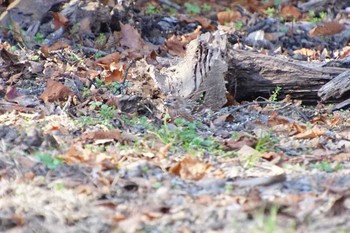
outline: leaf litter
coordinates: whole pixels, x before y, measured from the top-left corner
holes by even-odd
[[[306,2],[296,5],[284,5],[279,12],[274,12],[274,4],[257,1],[241,1],[237,4],[208,2],[205,8],[202,2],[194,2],[182,7],[170,1],[124,3],[120,4],[116,1],[56,1],[42,8],[33,5],[34,18],[19,18],[31,1],[15,1],[17,11],[10,13],[14,23],[13,29],[0,31],[4,39],[1,45],[0,118],[0,215],[2,232],[226,232],[329,232],[349,229],[349,129],[349,111],[332,112],[325,106],[302,106],[299,101],[286,98],[279,102],[272,93],[270,100],[236,103],[233,94],[228,92],[228,105],[220,107],[223,93],[213,94],[213,90],[222,90],[211,80],[213,69],[221,66],[217,61],[225,57],[222,42],[214,31],[220,29],[239,39],[230,46],[242,46],[261,54],[271,45],[283,48],[309,60],[324,59],[325,54],[335,60],[337,51],[341,54],[344,46],[329,43],[332,38],[320,38],[346,32],[345,23],[335,22],[308,25],[301,20],[322,21],[322,14],[314,15],[305,13]],[[170,119],[164,101],[169,94],[164,88],[162,79],[167,80],[170,93],[183,93],[180,97],[196,103],[195,121],[189,122],[183,119]],[[279,16],[288,21],[297,20],[295,28],[309,28],[298,35],[294,28],[266,36],[258,37],[247,34],[261,30],[257,24],[274,23],[268,19]],[[297,41],[308,39],[310,47],[281,42],[288,35],[294,35]],[[198,81],[187,86],[170,79],[175,68],[178,79]],[[184,76],[179,64],[191,64],[196,72]],[[212,16],[194,16],[199,8],[201,12],[210,7],[210,12],[216,13],[217,24]],[[172,6],[180,11],[173,16],[167,16]],[[217,74],[217,81],[225,76],[223,72]],[[12,7],[1,1],[3,9]],[[2,23],[7,20],[8,14],[3,12],[4,16]],[[252,12],[259,12],[261,18],[256,17]],[[151,12],[160,9],[162,14]],[[241,23],[247,27],[239,30]],[[227,41],[236,41],[230,36]],[[195,59],[188,58],[191,52]]]

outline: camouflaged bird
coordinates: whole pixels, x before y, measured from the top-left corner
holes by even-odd
[[[174,120],[177,118],[182,118],[189,121],[193,121],[196,119],[193,114],[192,116],[192,111],[194,107],[194,105],[190,100],[184,99],[178,96],[168,96],[164,102],[168,109],[168,112],[172,120]]]

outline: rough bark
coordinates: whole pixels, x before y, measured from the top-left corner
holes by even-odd
[[[332,79],[347,70],[343,68],[331,67],[323,67],[319,64],[308,63],[299,61],[295,61],[284,58],[277,57],[239,50],[229,50],[229,70],[226,79],[228,82],[228,90],[238,101],[243,100],[252,100],[260,96],[265,97],[269,97],[274,89],[279,86],[283,89],[279,97],[282,98],[288,94],[293,98],[303,100],[303,103],[312,104],[320,100],[318,94],[318,90]],[[328,101],[332,102],[335,100],[329,97]]]

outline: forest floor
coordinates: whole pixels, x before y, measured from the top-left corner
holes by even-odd
[[[122,4],[112,0],[98,1],[27,0],[16,2],[15,8],[6,1],[0,1],[1,6],[0,83],[0,232],[184,232],[266,232],[349,232],[350,226],[350,111],[315,99],[313,104],[304,105],[302,99],[292,99],[278,86],[274,87],[268,96],[252,96],[253,100],[235,99],[235,93],[218,93],[210,98],[228,97],[225,105],[215,99],[202,111],[192,112],[193,119],[184,119],[174,116],[164,103],[170,96],[158,78],[157,72],[178,63],[188,55],[187,46],[205,33],[221,32],[227,36],[227,50],[238,49],[296,61],[322,64],[331,61],[346,60],[349,53],[348,40],[341,43],[334,38],[349,25],[349,13],[345,3],[332,5],[327,0],[313,6],[311,1],[204,1],[126,1]],[[171,89],[172,94],[184,91]],[[221,105],[214,110],[215,103]]]

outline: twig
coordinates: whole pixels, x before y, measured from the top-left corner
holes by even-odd
[[[128,72],[130,68],[135,62],[135,61],[136,60],[132,59],[127,66],[124,73],[123,80],[121,84],[122,84],[120,89],[122,94],[125,94],[124,90],[126,89],[126,80],[128,73]]]
[[[98,53],[102,55],[103,56],[109,55],[108,54],[108,53],[98,49],[86,47],[85,46],[81,46],[81,48],[84,52],[93,53]]]
[[[181,8],[182,7],[176,4],[171,2],[172,1],[166,0],[159,0],[159,3],[162,4],[166,5],[177,10],[180,10]]]

